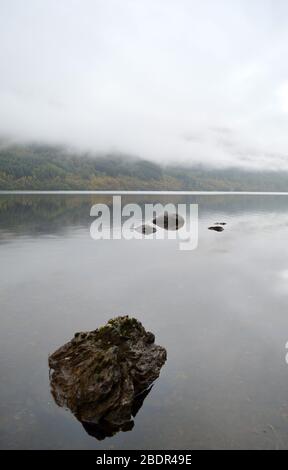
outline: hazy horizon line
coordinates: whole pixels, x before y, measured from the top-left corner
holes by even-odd
[[[0,190],[0,195],[48,195],[52,194],[57,195],[105,195],[257,195],[266,196],[264,195],[288,196],[288,191],[217,191],[213,190],[203,191],[188,191],[176,190],[166,191],[130,190]]]

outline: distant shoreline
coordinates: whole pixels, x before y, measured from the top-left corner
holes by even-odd
[[[236,168],[219,168],[189,165],[183,166],[177,163],[164,165],[134,157],[117,154],[98,155],[75,153],[49,145],[28,145],[20,144],[0,148],[0,186],[1,194],[6,190],[9,195],[18,190],[19,194],[110,194],[173,194],[181,195],[206,194],[267,194],[284,194],[288,193],[288,171],[270,170],[260,171]]]
[[[146,190],[75,190],[0,190],[0,195],[245,195],[272,196],[270,195],[281,196],[288,196],[288,191],[285,192],[281,191],[216,191],[212,190],[206,191],[185,191],[181,190],[161,191],[154,190],[150,191]]]

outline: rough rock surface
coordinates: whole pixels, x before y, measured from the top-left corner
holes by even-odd
[[[76,333],[73,339],[61,347],[49,356],[50,380],[52,394],[57,404],[69,408],[83,425],[96,424],[105,428],[105,422],[111,431],[129,427],[129,423],[133,425],[131,418],[134,414],[135,400],[158,378],[161,368],[166,360],[166,350],[154,343],[154,334],[146,331],[140,322],[127,316],[122,316],[111,320],[103,327],[90,332]]]

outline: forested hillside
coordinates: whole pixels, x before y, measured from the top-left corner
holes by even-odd
[[[288,172],[282,172],[264,171],[260,172],[235,169],[211,169],[200,166],[179,166],[175,165],[161,166],[150,161],[123,155],[98,155],[73,153],[61,147],[34,144],[32,145],[8,145],[0,147],[0,190],[86,190],[109,189],[184,190],[244,190],[283,191],[288,190]]]

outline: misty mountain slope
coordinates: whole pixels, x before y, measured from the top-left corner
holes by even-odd
[[[61,147],[46,145],[12,145],[0,148],[0,190],[92,190],[103,189],[190,190],[235,190],[284,191],[288,190],[288,172],[265,171],[259,172],[235,169],[215,169],[198,166],[179,166],[175,165],[163,166],[150,161],[123,155],[108,155],[104,156],[74,153]]]

